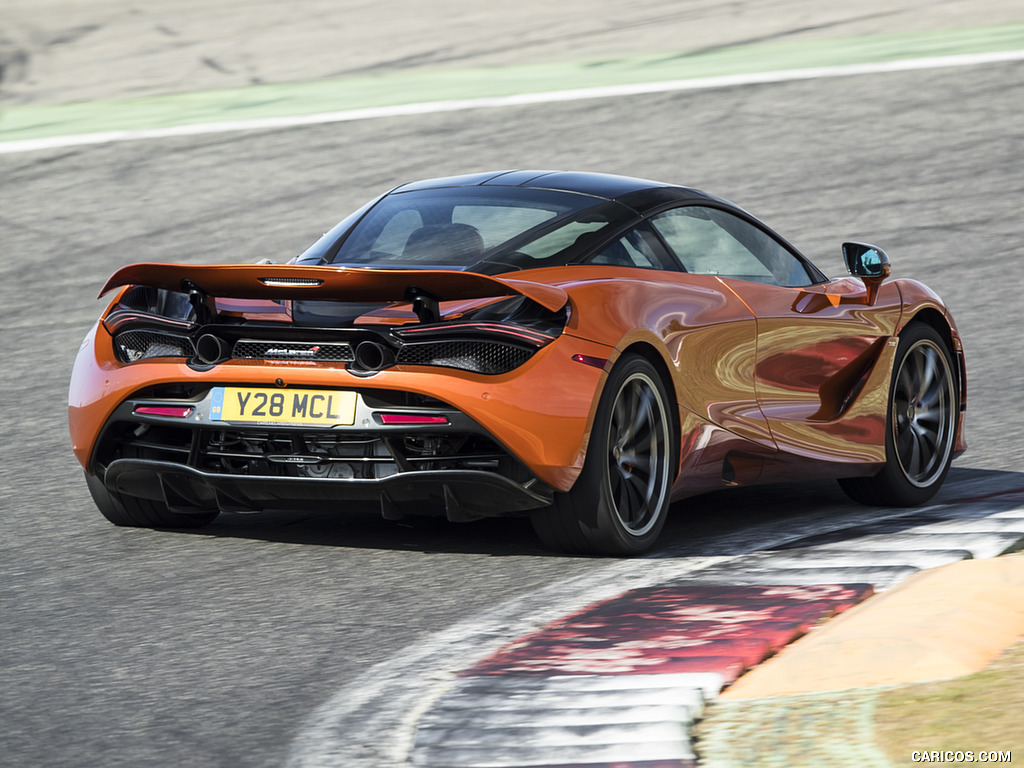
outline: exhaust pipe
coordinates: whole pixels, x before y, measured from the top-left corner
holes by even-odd
[[[230,358],[231,352],[231,347],[226,341],[210,333],[207,333],[200,336],[196,342],[196,357],[198,361],[205,365],[214,365]]]
[[[354,353],[354,372],[367,373],[375,373],[393,364],[396,355],[391,348],[379,342],[373,341],[362,341],[356,347]]]

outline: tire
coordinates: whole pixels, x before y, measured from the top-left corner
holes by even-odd
[[[951,353],[943,339],[932,327],[919,323],[911,323],[900,336],[890,389],[886,422],[886,463],[882,470],[872,477],[844,479],[838,482],[850,498],[864,504],[876,506],[908,507],[923,504],[933,497],[947,476],[954,452],[959,402],[958,383]]]
[[[582,554],[630,556],[645,552],[653,546],[665,523],[675,471],[678,442],[670,409],[671,400],[657,371],[646,359],[636,355],[625,355],[611,372],[598,405],[583,470],[570,492],[557,494],[552,506],[535,512],[531,517],[535,530],[545,546],[555,550]]]
[[[160,502],[112,493],[99,478],[87,473],[86,479],[89,490],[98,509],[108,521],[118,526],[131,527],[191,529],[202,527],[213,521],[220,514],[217,510],[192,513],[183,513],[173,512]]]

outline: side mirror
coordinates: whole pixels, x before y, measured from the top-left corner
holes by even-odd
[[[866,302],[869,306],[874,304],[881,284],[891,273],[891,265],[888,255],[880,248],[869,244],[856,242],[845,242],[842,247],[844,259],[848,270],[850,274],[862,278],[867,293]]]
[[[842,247],[847,268],[850,274],[864,278],[883,278],[888,276],[891,272],[890,260],[886,253],[880,248],[869,244],[856,242],[845,242]]]

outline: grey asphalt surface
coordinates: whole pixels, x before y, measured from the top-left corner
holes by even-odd
[[[1024,64],[996,65],[332,125],[284,131],[125,144],[0,157],[0,306],[4,307],[0,575],[0,766],[278,766],[307,715],[368,665],[385,661],[427,635],[508,598],[602,567],[603,561],[550,556],[538,548],[526,521],[491,521],[458,528],[427,520],[400,525],[370,515],[225,517],[197,534],[114,529],[94,510],[69,447],[65,423],[66,388],[76,348],[102,306],[92,298],[114,268],[134,260],[225,261],[291,257],[363,200],[402,180],[474,170],[520,167],[602,170],[690,184],[730,197],[780,230],[827,272],[839,275],[841,239],[877,242],[892,256],[896,273],[925,280],[951,303],[964,334],[970,376],[969,451],[955,466],[939,502],[1024,487],[1024,427],[1020,414],[1020,366],[1024,356],[1019,212],[1024,184],[1024,135],[1019,106],[1024,100]],[[716,494],[677,505],[659,555],[734,554],[750,550],[767,527],[796,535],[863,516],[831,483]]]
[[[818,0],[628,0],[518,0],[514,3],[476,3],[465,0],[376,0],[369,2],[326,0],[217,0],[147,0],[144,4],[117,0],[4,0],[0,22],[0,106],[77,102],[349,76],[579,60],[601,60],[634,54],[696,52],[754,43],[785,43],[884,33],[953,29],[1024,22],[1024,7],[1015,0],[860,0],[856,3],[823,3]]]

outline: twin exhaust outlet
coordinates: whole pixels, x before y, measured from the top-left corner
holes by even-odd
[[[395,360],[395,352],[389,346],[377,341],[363,340],[354,347],[354,361],[349,364],[349,370],[358,375],[368,375],[379,371],[392,365]],[[213,334],[204,333],[195,342],[196,359],[202,366],[213,366],[230,359],[232,355],[232,347],[227,341]]]

